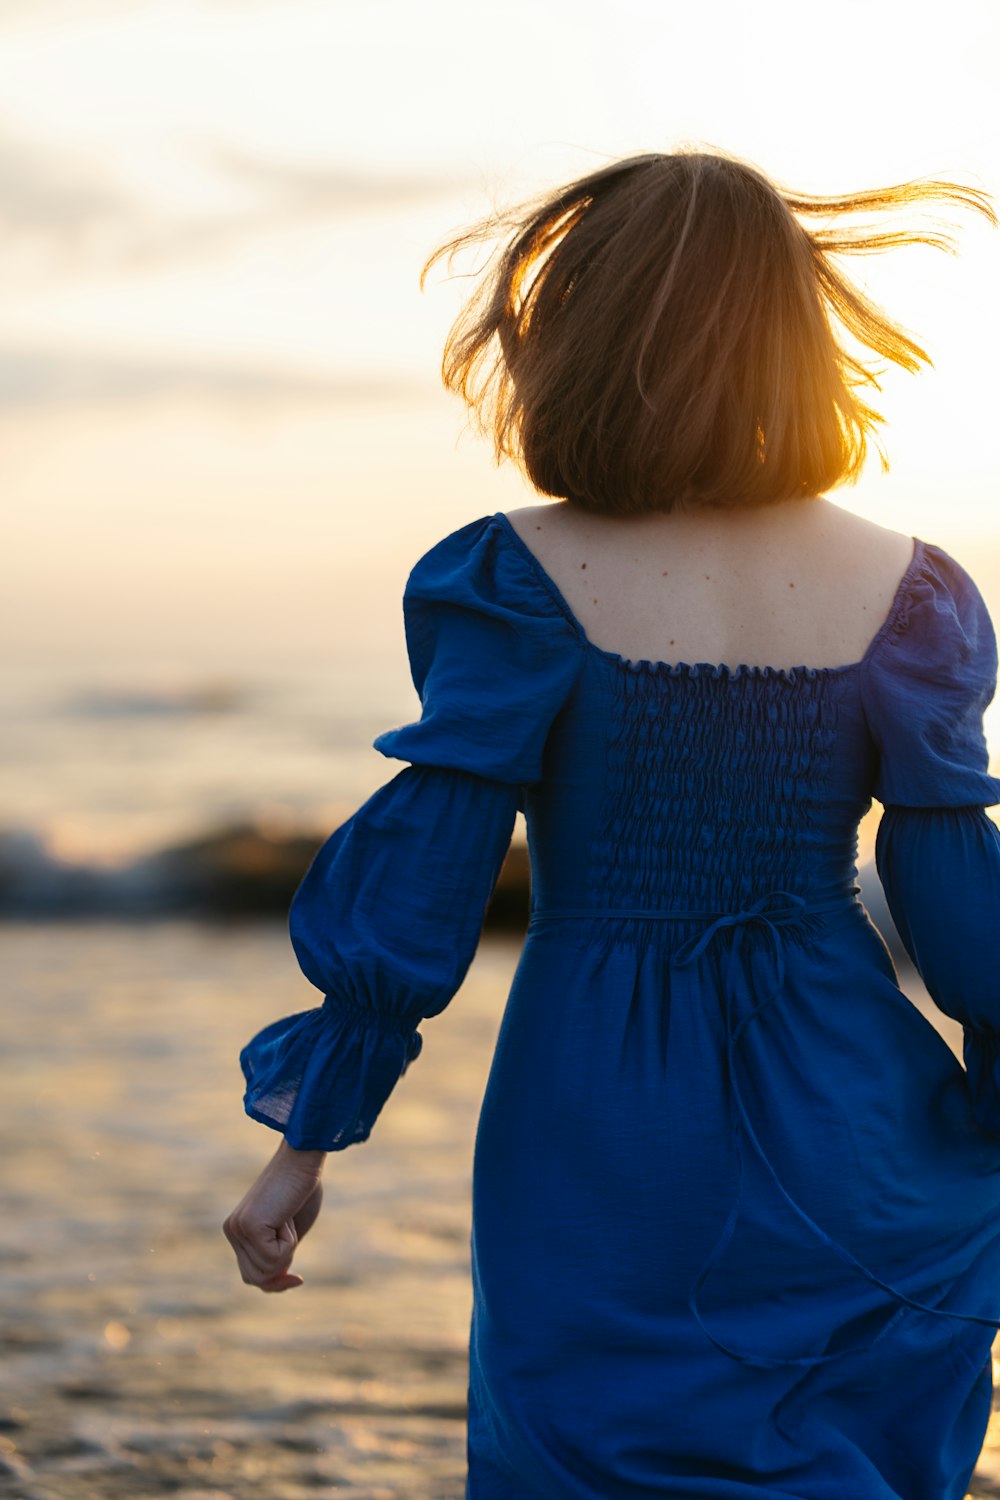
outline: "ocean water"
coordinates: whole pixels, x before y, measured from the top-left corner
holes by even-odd
[[[86,673],[39,668],[6,669],[0,688],[0,894],[19,897],[19,910],[47,910],[71,876],[75,892],[110,888],[111,876],[138,883],[142,863],[186,842],[245,827],[274,838],[332,832],[375,789],[403,768],[370,747],[379,731],[419,716],[420,706],[404,661],[357,660],[261,669],[251,664],[227,671],[90,669]]]

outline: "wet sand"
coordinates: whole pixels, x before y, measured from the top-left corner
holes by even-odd
[[[345,1500],[461,1500],[464,1496],[467,1345],[471,1298],[468,1237],[472,1153],[476,1119],[520,939],[485,936],[462,991],[443,1015],[423,1024],[424,1052],[391,1097],[369,1141],[327,1157],[322,1215],[295,1256],[303,1287],[273,1296],[244,1285],[220,1225],[281,1139],[242,1113],[238,1050],[260,1025],[320,1001],[295,965],[282,921],[242,925],[15,923],[0,928],[6,996],[0,1038],[5,1065],[0,1125],[4,1212],[0,1219],[0,1495],[16,1500],[292,1500],[329,1494]],[[985,1447],[971,1495],[1000,1496],[999,1429]]]

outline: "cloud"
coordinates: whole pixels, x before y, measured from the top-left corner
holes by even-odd
[[[211,161],[229,175],[256,186],[268,195],[273,204],[299,213],[340,215],[387,208],[392,209],[413,202],[433,201],[448,196],[466,184],[452,176],[351,171],[336,165],[315,165],[266,158],[227,148],[216,148],[210,152]]]
[[[367,214],[405,209],[408,204],[446,198],[462,185],[457,179],[444,177],[383,175],[346,170],[339,165],[317,166],[265,158],[234,150],[213,148],[203,158],[223,175],[257,191],[257,202],[243,210],[134,223],[115,249],[116,265],[127,269],[213,255],[265,233],[311,221],[363,217]]]
[[[408,401],[428,391],[428,383],[391,374],[356,377],[344,375],[316,376],[292,371],[194,362],[140,361],[81,356],[64,357],[45,350],[7,351],[0,355],[0,410],[29,406],[159,399],[179,394],[232,403],[312,399],[334,403],[359,403]]]
[[[133,270],[214,256],[261,233],[312,220],[361,216],[447,196],[462,184],[447,176],[384,174],[256,156],[249,152],[209,145],[200,152],[198,166],[214,168],[220,175],[220,204],[226,199],[225,178],[253,191],[253,200],[248,207],[187,214],[163,211],[122,188],[88,161],[25,141],[10,131],[0,132],[0,263],[9,279],[38,281],[38,276]]]
[[[84,234],[131,217],[135,210],[127,197],[85,166],[25,142],[10,134],[0,135],[0,228],[7,239],[22,237],[52,237],[68,248]]]

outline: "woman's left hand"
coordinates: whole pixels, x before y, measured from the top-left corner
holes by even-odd
[[[319,1151],[300,1151],[290,1148],[283,1138],[274,1156],[224,1222],[223,1230],[236,1255],[243,1281],[267,1292],[283,1291],[303,1284],[303,1277],[288,1270],[297,1245],[316,1220],[322,1201],[321,1172],[326,1153]]]

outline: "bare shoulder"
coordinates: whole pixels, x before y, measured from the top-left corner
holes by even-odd
[[[816,538],[819,550],[811,546],[811,565],[827,569],[832,589],[848,609],[869,620],[885,616],[914,560],[916,544],[913,536],[882,525],[824,501],[830,514],[823,517]]]
[[[847,532],[852,532],[859,537],[871,539],[893,539],[897,542],[908,542],[912,545],[912,536],[885,526],[868,518],[856,514],[827,500],[824,504],[828,514],[835,517],[838,524]]]
[[[570,525],[566,526],[566,502],[553,502],[546,504],[530,505],[519,507],[503,513],[507,521],[544,570],[557,579],[561,578],[562,557],[572,549],[575,541],[586,540],[579,529],[573,530],[571,525],[579,519],[574,516],[569,517]]]
[[[603,539],[624,537],[629,528],[629,522],[590,513],[564,500],[514,508],[504,513],[508,522],[544,566],[554,562],[569,548]]]
[[[553,502],[547,504],[529,505],[513,509],[504,513],[508,521],[524,540],[530,541],[532,535],[547,529],[552,529],[562,523],[566,508],[564,502]]]

